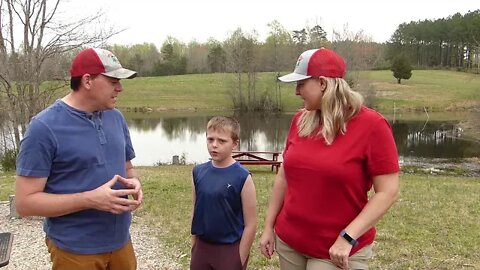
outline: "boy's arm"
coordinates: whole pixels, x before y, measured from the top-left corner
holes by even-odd
[[[191,221],[192,226],[193,224],[193,218],[195,206],[196,196],[196,192],[195,188],[194,179],[192,177],[192,204]],[[196,240],[196,236],[192,234],[192,238],[191,240],[192,248],[195,244]]]
[[[255,236],[257,222],[256,207],[256,193],[254,184],[251,175],[248,175],[247,179],[242,189],[241,196],[243,211],[244,220],[245,226],[243,234],[241,239],[240,246],[240,255],[242,264],[244,264],[248,257],[250,252],[251,247],[253,243]]]

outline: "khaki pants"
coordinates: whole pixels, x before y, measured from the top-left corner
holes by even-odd
[[[131,270],[136,270],[137,266],[136,259],[131,241],[121,248],[112,252],[88,255],[71,253],[58,248],[47,236],[46,241],[52,264],[52,270]]]
[[[307,256],[303,254],[299,253],[290,247],[285,243],[277,236],[276,239],[276,250],[279,256],[280,269],[285,270],[336,270],[340,269],[333,264],[330,260],[314,258]],[[357,252],[349,258],[349,268],[352,270],[368,270],[368,261],[372,256],[372,245],[368,245],[363,248]]]

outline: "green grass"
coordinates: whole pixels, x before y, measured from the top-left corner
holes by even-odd
[[[379,223],[377,227],[378,233],[376,240],[375,256],[372,262],[372,267],[379,269],[477,269],[480,265],[480,255],[478,238],[480,240],[480,201],[478,197],[480,190],[480,179],[456,177],[434,176],[401,175],[401,198]]]
[[[480,239],[480,201],[478,195],[480,191],[480,178],[473,178],[453,176],[433,176],[421,174],[401,174],[401,198],[381,220],[377,226],[377,236],[374,249],[374,256],[370,263],[371,269],[480,269],[480,252],[478,239]],[[179,166],[139,167],[146,199],[136,214],[138,218],[135,222],[142,222],[152,229],[146,232],[164,243],[166,250],[162,251],[181,264],[187,269],[190,256],[190,227],[192,206],[191,193],[191,166]],[[278,261],[276,257],[270,261],[261,256],[258,249],[258,240],[261,234],[271,189],[275,175],[266,167],[250,167],[256,187],[257,195],[258,226],[256,239],[253,245],[249,269],[278,269]],[[13,193],[14,185],[13,173],[0,173],[0,200],[8,200],[8,195]]]
[[[374,106],[381,111],[391,111],[394,105],[399,110],[410,110],[423,111],[424,106],[430,111],[438,111],[469,110],[480,105],[480,75],[452,71],[432,70],[414,70],[412,77],[408,80],[402,80],[402,84],[398,84],[390,71],[365,71],[359,73],[361,84],[358,91],[374,90],[376,96]],[[143,77],[122,81],[125,90],[119,98],[118,104],[119,108],[151,108],[158,111],[167,110],[184,110],[188,111],[203,110],[223,110],[232,108],[232,102],[227,90],[232,88],[233,74],[216,73],[214,74],[200,74],[159,77]],[[280,84],[282,103],[285,111],[296,111],[302,104],[301,99],[295,96],[294,84]],[[258,94],[266,91],[274,98],[275,77],[274,73],[258,73],[256,86]]]
[[[477,110],[480,106],[480,75],[462,72],[439,70],[414,70],[412,77],[408,80],[402,80],[402,84],[398,84],[391,71],[385,70],[378,71],[363,71],[353,74],[359,78],[355,89],[362,93],[374,93],[374,107],[382,112],[391,112],[394,107],[400,111],[423,111],[426,107],[428,112],[441,111],[466,111]],[[139,77],[132,80],[122,80],[124,90],[118,100],[118,107],[125,110],[140,110],[149,108],[155,111],[178,111],[231,110],[233,106],[229,91],[235,83],[234,74],[218,73],[211,74],[196,74],[154,77]],[[298,110],[302,105],[302,100],[295,96],[295,84],[279,83],[282,105],[285,111],[290,112]],[[257,73],[256,90],[256,95],[266,94],[272,99],[275,99],[276,73],[270,72]],[[69,91],[66,86],[64,91],[57,92],[59,98]],[[244,76],[244,86],[247,80]]]
[[[155,77],[146,77],[136,78],[132,80],[123,80],[122,82],[125,90],[119,99],[118,104],[119,108],[142,108],[146,107],[151,108],[157,111],[168,110],[185,110],[189,111],[204,110],[223,110],[233,108],[233,104],[231,99],[227,90],[232,88],[233,78],[232,74],[217,73],[213,74],[201,74]],[[268,89],[272,91],[273,73],[259,73],[257,85],[258,92],[262,92]],[[285,100],[285,104],[289,106],[297,107],[301,105],[300,100],[293,100],[294,93],[284,94],[291,97]],[[293,101],[297,105],[290,105]]]
[[[477,197],[480,192],[480,179],[457,177],[414,175],[401,175],[402,198],[387,214],[377,226],[378,234],[375,249],[375,256],[371,262],[372,269],[461,269],[469,266],[480,267],[478,243],[475,239],[480,239],[480,202]],[[155,228],[163,228],[153,232],[175,253],[174,255],[186,268],[189,260],[190,242],[191,185],[190,180],[191,166],[142,167],[141,171],[146,195],[145,202],[138,214]],[[251,167],[257,192],[259,224],[250,262],[250,269],[278,269],[278,259],[269,261],[262,257],[258,250],[258,242],[262,229],[271,189],[275,175],[264,167]]]
[[[478,195],[480,191],[480,178],[474,178],[451,176],[433,176],[417,174],[401,174],[401,198],[381,220],[377,226],[378,232],[374,248],[375,254],[370,263],[371,269],[480,269],[480,252],[478,239],[480,239],[480,201]],[[146,199],[136,214],[138,218],[135,222],[142,222],[152,229],[146,233],[158,238],[166,246],[164,252],[187,268],[190,256],[190,227],[192,206],[191,193],[191,166],[162,166],[158,167],[139,167]],[[256,239],[253,245],[249,269],[278,269],[278,259],[267,260],[259,254],[258,246],[269,198],[275,175],[267,166],[259,167],[250,167],[256,187],[257,195],[258,226]],[[13,174],[0,173],[0,200],[8,200],[8,195],[13,193]]]
[[[396,83],[391,71],[370,71],[362,73],[361,78],[368,80],[375,91],[377,99],[376,106],[380,111],[388,111],[392,109],[394,102],[396,107],[401,110],[421,110],[425,107],[429,112],[434,111],[444,111],[467,110],[480,107],[480,75],[460,72],[439,70],[413,70],[412,77],[408,80],[402,80],[401,84]]]
[[[0,201],[8,201],[9,199],[9,195],[10,195],[14,194],[15,178],[15,172],[4,172],[0,170]]]

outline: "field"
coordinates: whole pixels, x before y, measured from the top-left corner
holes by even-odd
[[[480,269],[480,264],[480,201],[477,196],[480,192],[480,178],[449,176],[434,176],[426,174],[401,174],[401,198],[383,218],[376,227],[378,232],[374,248],[375,254],[371,262],[371,269]],[[187,269],[190,252],[190,220],[192,208],[191,195],[191,166],[179,166],[139,167],[146,199],[136,214],[151,229],[148,233],[153,237],[158,237],[167,248],[166,253],[179,262]],[[261,234],[266,211],[275,174],[265,167],[251,167],[257,193],[257,204],[258,220],[257,237],[252,249],[249,269],[278,269],[278,262],[276,258],[270,261],[261,256],[258,249],[258,239]],[[0,175],[0,200],[8,200],[8,195],[13,193],[13,173]]]
[[[390,111],[394,106],[399,110],[412,110],[423,111],[424,107],[431,111],[438,111],[469,110],[480,107],[480,75],[450,71],[428,70],[414,70],[411,79],[402,81],[402,84],[398,84],[390,71],[367,71],[356,74],[358,84],[355,89],[361,92],[374,95],[374,106],[382,111]],[[227,90],[231,88],[232,74],[201,74],[160,77],[143,77],[122,81],[125,89],[119,99],[118,104],[119,108],[150,108],[157,111],[172,110],[206,110],[227,109],[232,107],[232,102]],[[283,104],[286,111],[294,111],[301,106],[301,101],[294,93],[294,84],[285,84],[280,84]],[[273,73],[258,73],[257,91],[262,92],[271,88],[275,81]]]

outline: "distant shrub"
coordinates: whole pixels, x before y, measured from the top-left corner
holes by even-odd
[[[17,152],[14,150],[7,150],[9,149],[5,150],[3,154],[0,158],[0,164],[2,168],[3,171],[14,171],[16,168],[16,160]]]

